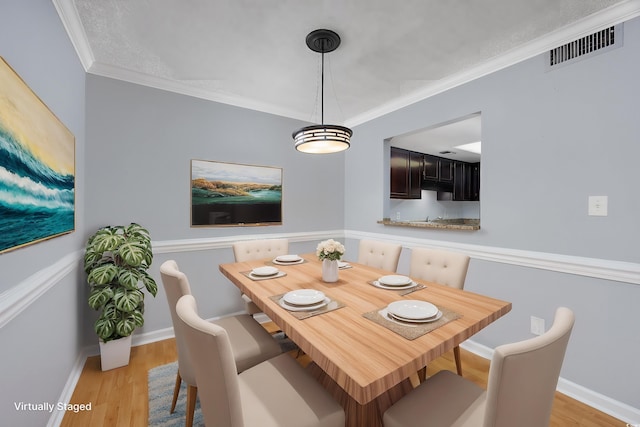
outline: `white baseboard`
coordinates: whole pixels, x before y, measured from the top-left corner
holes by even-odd
[[[89,355],[85,349],[83,349],[78,356],[75,361],[70,374],[63,388],[58,401],[67,403],[70,401],[85,364],[86,360]],[[60,425],[64,416],[66,411],[56,410],[52,412],[52,413],[47,423],[47,427],[56,427]]]
[[[559,378],[557,391],[624,422],[632,425],[640,424],[640,409],[632,407],[586,388],[563,378]],[[59,401],[66,402],[70,400],[81,374],[87,357],[99,354],[98,344],[85,348],[78,357],[62,392]],[[167,328],[161,330],[135,335],[132,342],[133,347],[175,337],[172,328]],[[477,343],[472,340],[467,340],[459,346],[464,349],[486,359],[491,360],[493,353],[493,349]],[[59,426],[64,415],[63,411],[54,411],[46,427],[53,427]],[[263,319],[258,315],[258,321],[268,319],[265,314]]]
[[[155,253],[172,253],[231,248],[232,243],[238,240],[277,237],[286,237],[292,242],[305,242],[333,238],[361,239],[366,238],[397,242],[405,247],[427,246],[462,251],[476,259],[572,274],[622,282],[636,285],[640,284],[640,264],[510,249],[415,238],[382,233],[375,233],[347,230],[326,230],[328,231],[228,236],[204,239],[195,239],[153,242]],[[81,250],[64,256],[56,263],[35,273],[17,285],[0,294],[0,327],[4,326],[66,276],[77,269],[82,255]],[[640,409],[631,407],[561,378],[558,386],[558,390],[588,405],[617,418],[633,424],[640,423]],[[61,402],[71,397],[87,356],[99,354],[97,344],[82,351],[61,394]],[[133,345],[136,346],[173,337],[172,327],[166,329],[133,336]],[[489,359],[493,351],[468,341],[462,347]],[[61,422],[52,416],[51,425]]]
[[[561,377],[558,379],[557,391],[613,417],[631,425],[636,425],[640,424],[640,410],[624,403],[615,400]],[[464,349],[486,359],[491,360],[493,355],[493,349],[477,343],[472,340],[467,340],[459,346]]]

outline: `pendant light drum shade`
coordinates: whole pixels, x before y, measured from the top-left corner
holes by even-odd
[[[347,150],[350,146],[350,138],[352,134],[352,130],[344,126],[332,125],[313,125],[304,127],[293,133],[295,148],[299,151],[307,153],[316,154],[332,153]]]
[[[307,153],[316,154],[320,154],[333,153],[343,151],[350,147],[350,138],[352,135],[352,130],[344,126],[324,124],[324,53],[331,52],[336,49],[340,44],[340,38],[337,33],[330,30],[320,29],[307,34],[306,43],[311,50],[322,54],[322,71],[321,124],[304,127],[292,133],[296,150]]]

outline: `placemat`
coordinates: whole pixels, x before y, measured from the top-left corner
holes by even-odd
[[[415,287],[407,289],[398,289],[400,290],[382,288],[374,284],[379,281],[373,279],[373,281],[366,282],[375,288],[387,291],[394,292],[401,296],[407,295],[420,290],[426,288],[427,286],[419,284]]]
[[[311,311],[293,311],[285,310],[293,316],[300,320],[306,319],[314,316],[327,313],[346,306],[342,302],[335,300],[331,299],[331,301],[325,306],[315,310]],[[286,294],[285,293],[281,294],[268,297],[272,300],[277,303]]]
[[[255,281],[258,281],[272,279],[282,277],[286,275],[286,273],[282,271],[279,271],[276,275],[268,276],[256,276],[251,274],[252,270],[250,271],[245,271],[240,273],[251,279]]]
[[[400,335],[409,340],[413,340],[438,328],[452,321],[462,317],[461,315],[445,307],[439,306],[437,307],[443,314],[441,318],[435,322],[427,323],[405,324],[399,321],[392,320],[383,315],[386,311],[386,306],[363,314],[364,317]]]

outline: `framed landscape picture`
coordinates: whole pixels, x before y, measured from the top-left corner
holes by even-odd
[[[75,140],[73,135],[0,56],[0,253],[8,251],[74,231],[75,225]]]
[[[282,169],[274,167],[246,165],[202,160],[191,160],[191,226],[243,226],[276,225],[282,224]]]

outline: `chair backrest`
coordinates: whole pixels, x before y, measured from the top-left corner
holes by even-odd
[[[160,270],[163,286],[166,294],[173,325],[178,353],[178,368],[181,378],[188,384],[194,386],[196,385],[195,373],[191,365],[189,351],[185,341],[182,324],[177,316],[175,307],[178,301],[182,296],[191,294],[190,285],[187,276],[179,270],[177,263],[173,260],[168,260],[161,265]]]
[[[184,333],[191,356],[191,361],[198,379],[198,395],[205,424],[209,427],[242,427],[244,423],[243,419],[239,384],[235,362],[229,338],[225,330],[221,327],[203,319],[198,315],[195,298],[191,295],[185,295],[178,300],[176,307],[177,314],[184,327]]]
[[[233,251],[236,262],[240,262],[256,260],[268,258],[274,258],[281,255],[287,255],[289,243],[288,239],[265,239],[261,240],[256,240],[240,241],[233,244]]]
[[[459,289],[463,289],[470,259],[470,257],[462,253],[426,248],[413,248],[411,257],[410,268],[410,276],[415,279],[421,279],[445,285]]]
[[[402,246],[397,244],[383,242],[371,240],[361,240],[359,246],[358,263],[377,268],[395,272],[397,268]]]
[[[531,427],[548,426],[556,388],[565,353],[574,322],[574,314],[569,308],[561,307],[556,310],[554,322],[550,329],[541,336],[515,343],[500,346],[495,349],[489,372],[484,427],[504,427],[508,426]]]

